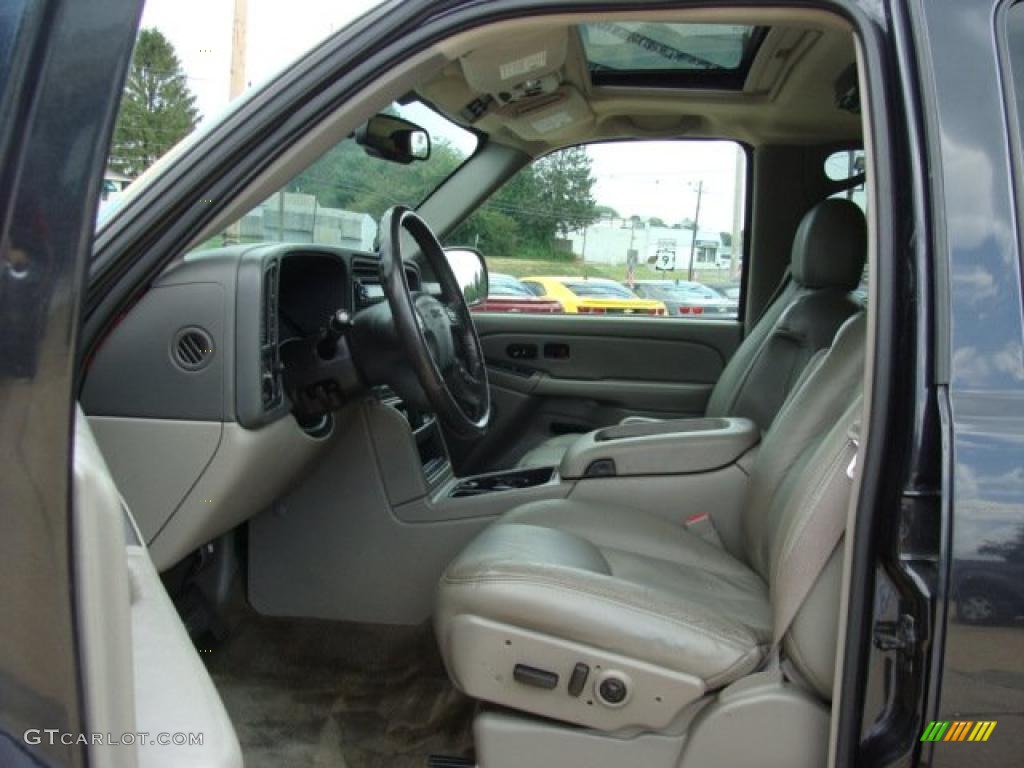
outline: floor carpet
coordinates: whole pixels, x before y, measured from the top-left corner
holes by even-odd
[[[310,620],[272,619],[251,614],[241,620],[227,641],[202,654],[237,731],[247,768],[288,768],[295,766],[322,768],[422,768],[429,754],[470,757],[472,751],[471,722],[475,705],[452,687],[444,672],[430,628],[383,627]]]

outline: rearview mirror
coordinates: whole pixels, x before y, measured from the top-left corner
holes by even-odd
[[[416,124],[395,115],[380,113],[373,117],[355,133],[356,142],[363,147],[369,155],[402,164],[408,164],[415,160],[424,161],[430,157],[431,144],[428,132]]]
[[[448,262],[469,306],[481,305],[487,298],[489,289],[487,268],[483,256],[473,248],[459,247],[444,250]]]

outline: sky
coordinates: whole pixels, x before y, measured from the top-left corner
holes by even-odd
[[[593,173],[597,180],[593,191],[598,204],[613,207],[623,218],[638,215],[645,218],[658,217],[670,225],[696,216],[697,186],[703,181],[699,226],[702,231],[732,232],[736,162],[741,161],[737,144],[726,141],[651,141],[596,144],[587,149],[593,160]]]
[[[143,11],[142,28],[156,27],[168,38],[174,47],[186,73],[189,86],[197,98],[197,106],[203,118],[215,116],[228,104],[234,0],[146,0]],[[259,84],[324,39],[381,2],[376,0],[248,0],[248,18],[246,78],[249,83]]]
[[[728,142],[676,142],[631,142],[627,145],[596,145],[587,149],[593,158],[597,204],[610,206],[624,216],[659,217],[669,224],[694,217],[697,199],[696,182],[704,181],[699,227],[712,231],[732,231],[736,146]],[[216,116],[228,105],[234,0],[146,0],[141,26],[158,28],[175,47],[203,120]],[[275,74],[315,45],[382,1],[372,0],[248,0],[246,81],[256,85]],[[440,119],[424,110],[409,117],[421,123],[432,135],[449,134]]]

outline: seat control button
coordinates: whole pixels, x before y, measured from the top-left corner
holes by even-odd
[[[568,692],[570,696],[577,697],[582,693],[590,670],[587,664],[580,662],[575,665],[570,677],[568,684]]]
[[[516,682],[533,687],[549,690],[554,689],[558,683],[558,675],[555,673],[521,664],[517,664],[514,668],[514,672],[513,677]]]
[[[598,689],[599,695],[602,700],[613,705],[621,704],[626,698],[628,691],[626,683],[618,677],[608,677],[601,682]]]

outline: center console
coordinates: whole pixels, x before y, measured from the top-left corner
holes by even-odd
[[[564,499],[585,510],[614,504],[625,514],[654,514],[683,527],[697,517],[710,518],[725,550],[741,552],[743,501],[759,432],[752,422],[742,419],[695,419],[616,425],[579,436],[558,466],[505,470],[457,478],[449,460],[442,431],[434,415],[416,412],[384,388],[337,412],[334,433],[325,439],[325,451],[302,482],[249,523],[249,600],[261,613],[376,623],[418,624],[430,618],[438,578],[455,555],[496,518],[522,505]]]
[[[449,496],[453,498],[461,498],[478,496],[489,493],[519,490],[547,484],[555,478],[555,467],[541,467],[497,472],[473,476],[457,482],[449,491]]]
[[[697,418],[622,424],[602,429],[583,435],[570,446],[559,467],[559,474],[566,479],[633,476],[693,474],[713,471],[732,464],[760,440],[760,431],[751,420],[740,418]]]

